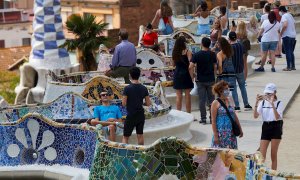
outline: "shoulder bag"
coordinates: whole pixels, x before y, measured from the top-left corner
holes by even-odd
[[[267,33],[268,32],[276,25],[277,21],[276,21],[272,27],[265,32],[263,33]],[[262,35],[261,35],[257,38],[258,42],[261,42]]]
[[[230,119],[232,125],[232,129],[233,133],[235,136],[239,136],[241,133],[239,127],[236,122],[231,115],[227,107],[223,101],[219,98],[217,98],[217,99],[221,106],[223,106],[223,107],[226,111],[228,116]]]

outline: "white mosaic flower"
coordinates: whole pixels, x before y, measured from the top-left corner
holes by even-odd
[[[47,160],[52,161],[57,158],[57,153],[55,149],[52,147],[48,147],[50,146],[54,143],[55,137],[54,133],[52,131],[48,130],[44,131],[42,137],[42,141],[38,148],[37,146],[36,148],[38,134],[40,129],[40,125],[36,120],[32,119],[30,119],[27,124],[27,127],[30,133],[31,140],[32,144],[32,147],[29,147],[27,141],[25,133],[24,128],[17,128],[15,132],[15,136],[18,141],[24,146],[24,150],[22,150],[22,157],[24,157],[24,161],[27,163],[33,163],[37,160],[39,155],[39,151],[45,148],[47,148],[44,152],[44,156]],[[20,147],[16,144],[10,144],[7,149],[7,152],[9,156],[13,158],[19,156],[20,152]]]

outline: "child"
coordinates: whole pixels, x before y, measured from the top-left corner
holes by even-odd
[[[150,106],[151,104],[148,91],[146,87],[139,83],[138,78],[139,80],[140,74],[141,72],[139,68],[135,67],[134,67],[130,69],[131,84],[125,87],[124,89],[122,103],[123,106],[126,106],[127,112],[127,116],[124,125],[124,130],[122,142],[128,144],[129,137],[130,137],[135,126],[139,146],[140,145],[144,145],[143,129],[144,129],[145,118],[143,106],[143,101],[145,98],[145,102],[146,106]]]

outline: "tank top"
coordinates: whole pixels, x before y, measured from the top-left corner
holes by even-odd
[[[235,74],[235,70],[234,67],[231,56],[230,58],[228,58],[226,57],[224,61],[222,63],[222,74]]]
[[[165,24],[169,23],[169,17],[162,17]]]
[[[197,18],[198,22],[198,24],[201,24],[203,25],[206,24],[204,25],[209,24],[209,16],[208,16],[205,18],[204,18],[201,16]]]
[[[218,34],[219,30],[216,31],[214,30],[213,29],[210,36],[211,42],[216,42],[218,37]]]

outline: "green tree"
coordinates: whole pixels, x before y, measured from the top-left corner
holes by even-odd
[[[95,52],[98,48],[100,44],[105,44],[107,41],[107,37],[103,36],[103,32],[108,24],[101,21],[96,23],[96,18],[94,15],[88,14],[81,16],[77,14],[73,14],[67,19],[66,26],[69,32],[71,32],[75,35],[75,39],[67,39],[62,46],[67,48],[69,52],[70,51],[76,50],[77,56],[78,61],[80,65],[80,71],[92,71],[97,69],[96,59]]]

